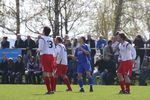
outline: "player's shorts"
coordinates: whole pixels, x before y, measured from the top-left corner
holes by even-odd
[[[66,75],[68,70],[68,66],[67,65],[57,64],[57,68],[56,66],[57,70],[56,68],[56,74],[59,75]]]
[[[78,62],[77,69],[77,73],[92,72],[90,71],[92,71],[91,66],[91,65],[87,63],[79,64]]]
[[[42,70],[45,72],[53,72],[54,64],[54,59],[53,55],[45,54],[43,55],[40,56],[41,61],[40,59],[42,66]]]
[[[122,73],[120,74],[124,75],[132,76],[132,68],[133,64],[132,60],[127,60],[129,61],[121,61],[119,65],[119,67],[117,71],[117,73]]]

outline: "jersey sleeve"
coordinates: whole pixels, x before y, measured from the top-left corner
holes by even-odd
[[[39,39],[39,43],[38,50],[41,51],[44,49],[44,39],[40,38],[42,39]]]
[[[136,57],[136,51],[134,47],[130,44],[126,47],[130,50],[131,50],[132,58],[135,59]]]

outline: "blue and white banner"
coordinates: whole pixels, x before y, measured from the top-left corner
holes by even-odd
[[[22,50],[20,49],[0,49],[0,63],[2,60],[2,56],[5,55],[6,55],[7,58],[13,58],[14,61],[16,61],[19,54],[20,56],[22,54]]]

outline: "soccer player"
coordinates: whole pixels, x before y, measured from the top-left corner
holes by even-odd
[[[117,69],[117,74],[119,81],[121,89],[122,90],[118,93],[120,94],[130,94],[130,78],[128,77],[132,76],[132,68],[134,60],[136,57],[136,52],[132,45],[128,42],[126,41],[127,39],[125,35],[126,34],[121,33],[118,35],[118,39],[120,43],[119,46],[119,60],[120,62],[118,70]]]
[[[47,89],[48,92],[45,94],[54,94],[53,90],[54,82],[53,70],[54,66],[54,61],[55,49],[55,45],[53,39],[54,38],[49,37],[49,35],[51,31],[52,30],[48,27],[44,27],[43,32],[43,36],[41,36],[41,38],[39,40],[39,44],[38,48],[37,53],[40,53],[40,58],[42,66],[44,80],[46,85]]]
[[[84,92],[83,81],[82,74],[86,73],[86,75],[89,81],[90,87],[90,92],[93,92],[93,88],[92,83],[93,85],[93,80],[91,76],[91,70],[92,72],[91,67],[91,63],[90,65],[91,59],[90,54],[90,50],[87,44],[85,44],[86,39],[84,38],[86,37],[82,37],[78,39],[79,46],[76,48],[75,53],[75,58],[76,58],[78,63],[77,65],[78,79],[78,83],[80,87],[80,92]]]
[[[61,37],[56,37],[56,41],[55,39],[56,45],[56,51],[55,49],[56,55],[56,63],[57,63],[56,67],[55,80],[54,89],[56,92],[56,86],[58,78],[58,74],[59,75],[64,79],[65,84],[66,84],[68,89],[65,91],[72,91],[72,88],[71,88],[69,79],[67,75],[66,76],[68,68],[67,63],[68,63],[67,60],[67,53],[66,48],[62,43],[63,41]]]

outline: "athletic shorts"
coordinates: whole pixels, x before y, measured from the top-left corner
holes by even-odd
[[[43,55],[41,55],[40,58],[41,59],[40,62],[41,60],[42,70],[45,72],[53,72],[54,66],[54,59],[53,55],[45,54]]]
[[[90,72],[92,71],[91,66],[91,65],[87,63],[79,64],[78,62],[77,67],[77,73],[81,73]]]
[[[68,66],[67,65],[57,64],[57,68],[56,66],[57,70],[56,68],[56,74],[59,75],[66,75],[68,70]]]
[[[129,61],[121,61],[119,65],[119,67],[117,71],[117,73],[122,73],[120,74],[124,75],[132,76],[132,68],[133,64],[132,60],[127,60]]]

